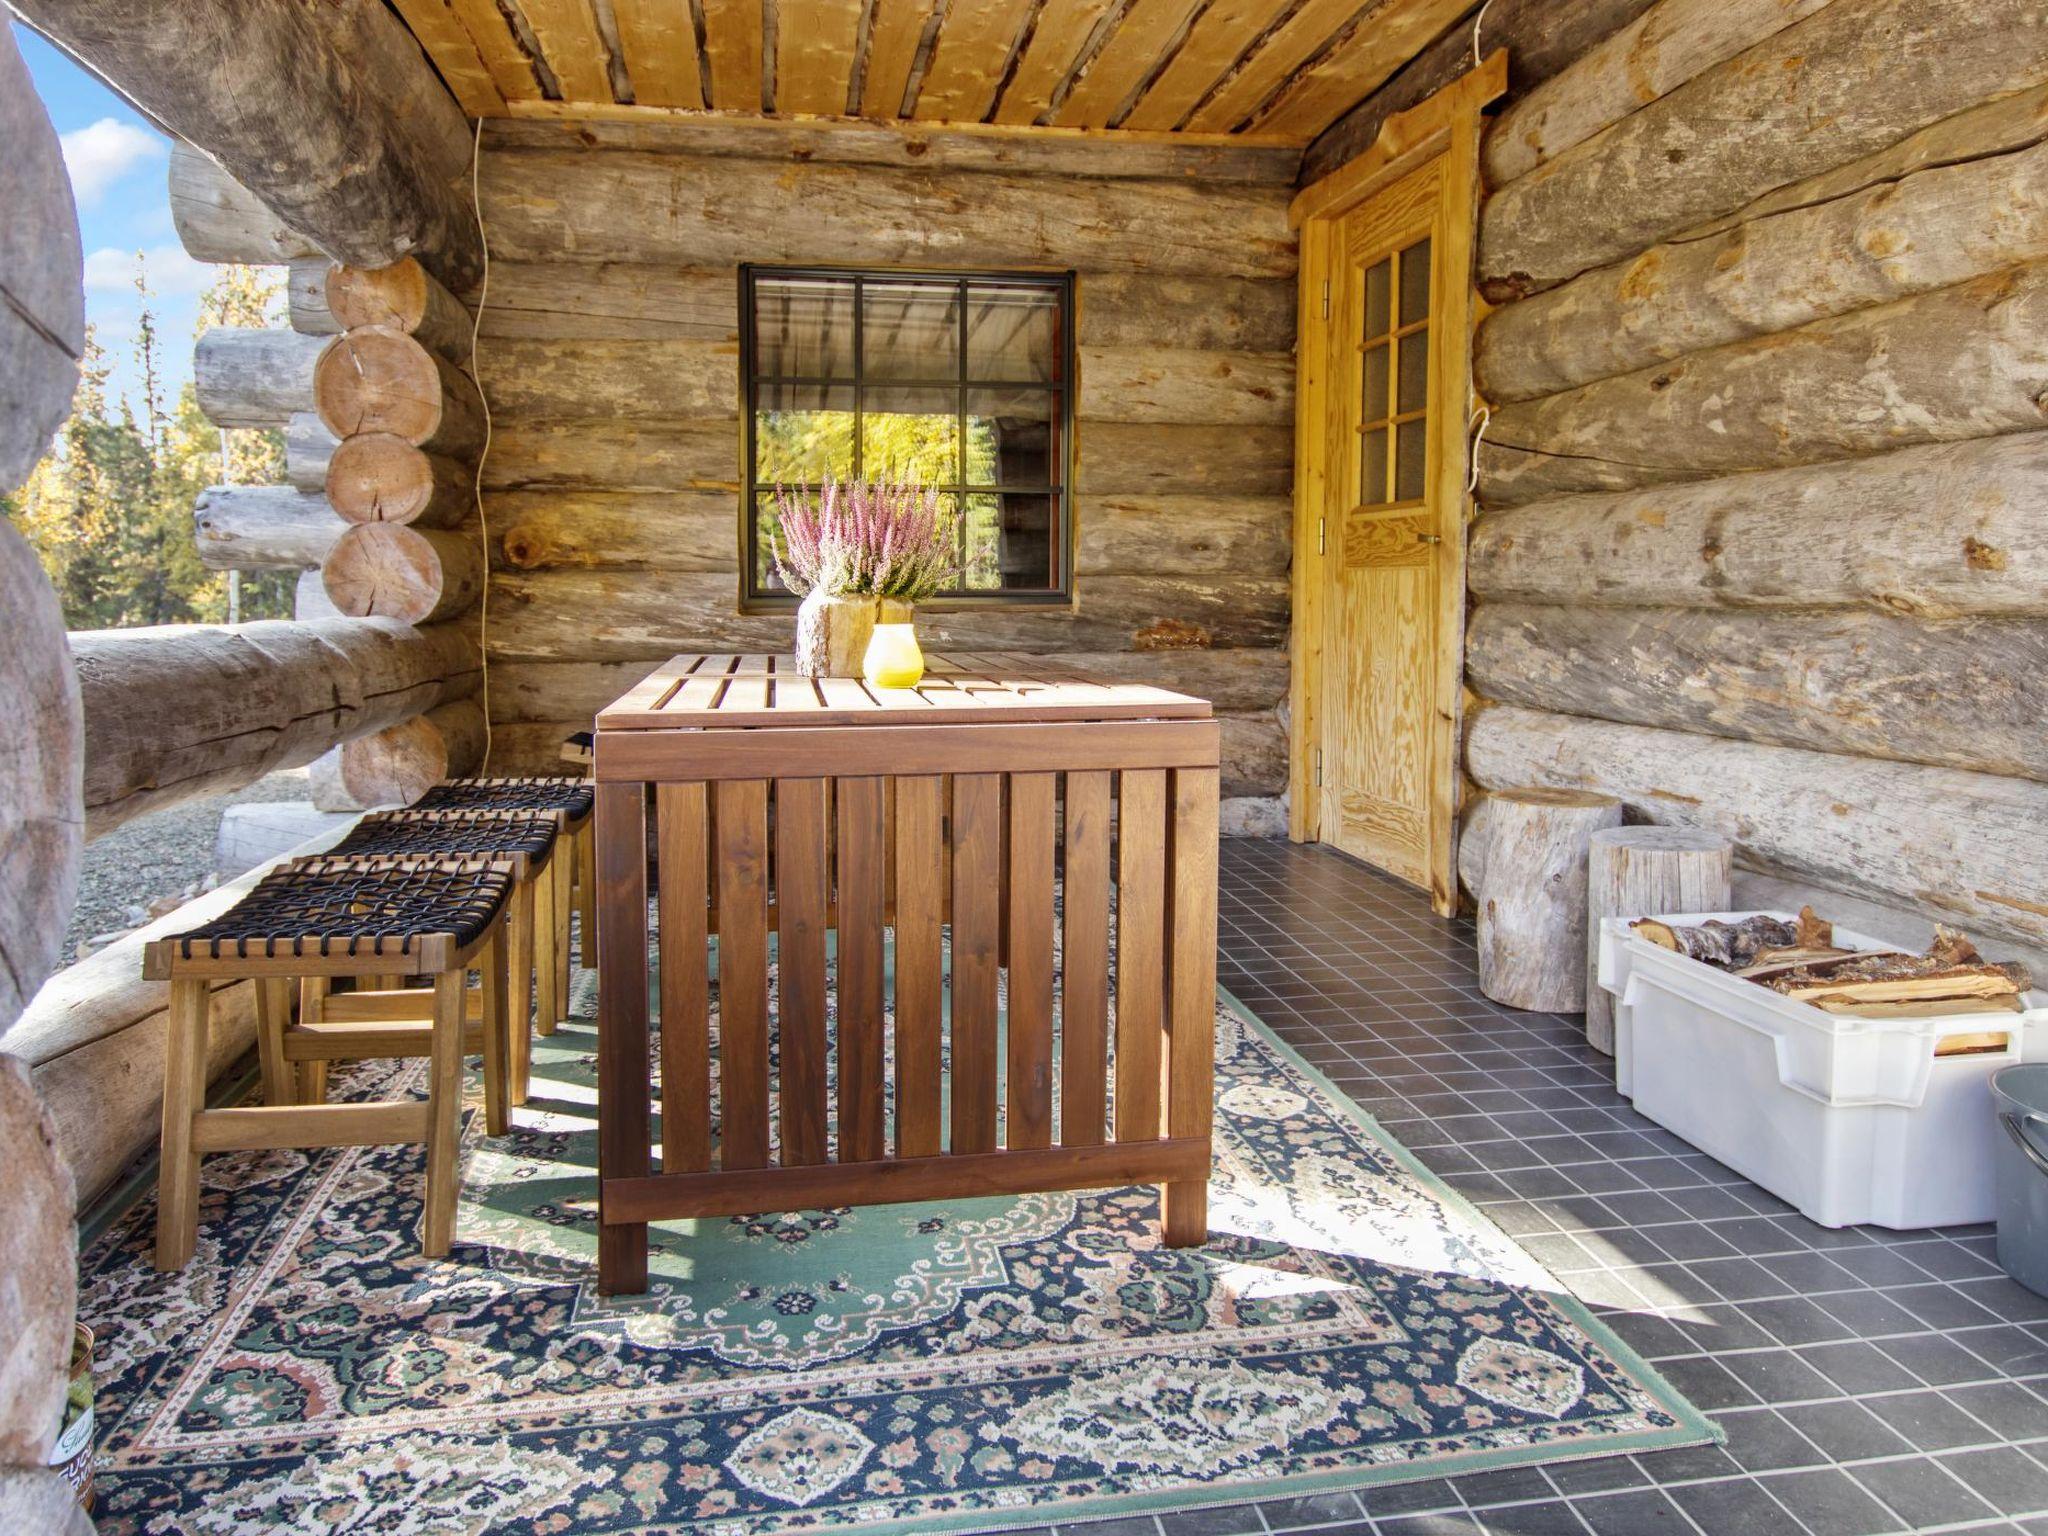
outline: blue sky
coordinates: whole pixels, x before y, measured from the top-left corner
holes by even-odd
[[[166,180],[170,141],[116,94],[28,28],[14,22],[13,32],[39,93],[62,140],[77,203],[85,260],[86,314],[114,363],[109,394],[140,399],[140,374],[129,362],[141,302],[132,287],[139,250],[153,294],[151,303],[164,344],[159,352],[167,407],[191,375],[193,330],[199,296],[212,280],[214,268],[191,260],[179,246],[171,219]]]

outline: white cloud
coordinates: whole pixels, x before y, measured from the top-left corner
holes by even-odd
[[[61,147],[77,201],[82,205],[93,205],[109,189],[139,167],[164,159],[167,154],[167,145],[159,136],[140,126],[109,117],[61,136]]]
[[[199,295],[214,280],[217,271],[211,265],[194,260],[175,242],[153,246],[139,253],[153,297],[162,298]],[[138,252],[105,247],[90,252],[84,260],[84,285],[89,293],[129,293],[134,286]]]

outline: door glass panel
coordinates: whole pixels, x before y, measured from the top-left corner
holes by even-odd
[[[1386,335],[1390,329],[1390,262],[1383,259],[1367,270],[1366,276],[1364,337],[1369,339]]]
[[[1381,344],[1372,347],[1365,353],[1362,398],[1362,421],[1383,420],[1388,414],[1388,380],[1389,358],[1387,345]]]
[[[1403,413],[1422,410],[1426,403],[1428,347],[1428,329],[1424,328],[1403,336],[1399,342],[1399,375],[1398,410]]]
[[[1397,428],[1395,488],[1394,499],[1398,501],[1418,500],[1423,497],[1426,483],[1426,440],[1427,424],[1425,420],[1415,420],[1403,423]]]
[[[1365,506],[1383,503],[1387,498],[1387,433],[1385,427],[1375,426],[1362,433],[1360,500]]]
[[[1427,319],[1430,299],[1429,288],[1430,241],[1426,238],[1401,252],[1399,319],[1403,326]]]

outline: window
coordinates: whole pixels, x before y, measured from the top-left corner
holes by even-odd
[[[748,267],[742,269],[742,363],[746,401],[745,598],[767,608],[793,601],[773,575],[774,490],[833,477],[912,478],[938,491],[958,533],[958,581],[941,602],[1063,602],[1070,593],[1068,490],[1072,439],[1072,276],[878,273]]]
[[[1360,505],[1373,506],[1419,501],[1425,494],[1426,466],[1430,240],[1426,237],[1393,255],[1379,260],[1365,272],[1360,481]]]

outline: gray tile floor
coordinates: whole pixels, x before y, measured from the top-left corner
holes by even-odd
[[[1316,1530],[1331,1536],[1587,1536],[1868,1536],[1912,1530],[2048,1534],[2048,1305],[1998,1271],[1989,1227],[1909,1233],[1824,1229],[1635,1113],[1613,1090],[1608,1062],[1585,1046],[1577,1018],[1502,1010],[1478,994],[1470,924],[1437,919],[1410,889],[1328,850],[1235,839],[1224,843],[1220,901],[1221,982],[1571,1287],[1726,1430],[1727,1445],[1618,1457],[1320,1498],[1068,1528],[1096,1536],[1224,1536]]]

